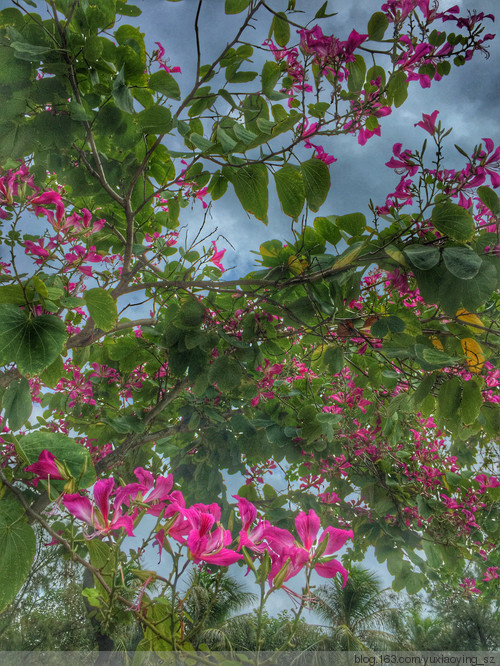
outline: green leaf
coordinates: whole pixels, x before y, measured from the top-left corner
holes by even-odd
[[[500,216],[500,201],[498,196],[491,187],[484,186],[480,186],[477,190],[478,195],[483,204],[496,216]]]
[[[221,144],[223,151],[227,153],[232,152],[237,144],[237,141],[235,140],[219,125],[217,128],[217,141]]]
[[[25,289],[19,284],[14,284],[10,285],[0,286],[0,303],[7,303],[15,305],[26,305],[26,299],[30,291],[33,298],[33,293],[31,289],[26,289],[26,296],[25,293]]]
[[[4,610],[14,599],[28,576],[33,562],[36,550],[36,539],[33,529],[26,521],[24,509],[17,501],[3,498],[0,505],[0,612]]]
[[[235,135],[238,139],[240,141],[246,145],[248,145],[254,141],[258,137],[255,133],[247,129],[241,125],[235,124],[232,129],[233,129]]]
[[[449,355],[438,349],[417,345],[417,355],[422,357],[425,362],[436,368],[450,367],[451,366],[458,361],[458,358],[449,356]]]
[[[250,0],[225,0],[225,14],[237,14],[242,12],[248,7]]]
[[[31,414],[32,408],[32,403],[29,382],[23,377],[18,381],[14,381],[10,383],[3,397],[3,407],[5,411],[5,416],[8,422],[9,428],[13,431],[17,431],[24,425]]]
[[[415,594],[419,592],[423,585],[422,575],[417,573],[412,572],[406,579],[406,585],[405,585],[407,592],[411,595]]]
[[[482,393],[478,384],[473,378],[463,383],[462,398],[460,408],[463,423],[466,425],[470,425],[474,423],[480,414],[483,403]]]
[[[440,257],[439,249],[431,245],[418,245],[416,244],[405,247],[403,252],[412,265],[419,269],[424,271],[429,270],[439,263]]]
[[[237,361],[227,356],[224,355],[217,358],[210,367],[209,374],[209,379],[211,383],[216,383],[220,391],[227,391],[237,388],[240,384],[242,373],[241,367]]]
[[[290,26],[287,19],[285,12],[278,12],[273,19],[272,28],[276,42],[279,46],[283,47],[287,45],[290,39]]]
[[[425,376],[411,397],[411,401],[413,405],[418,406],[431,392],[434,386],[436,379],[436,375],[433,373]]]
[[[422,547],[426,556],[426,560],[429,566],[434,569],[439,569],[442,564],[442,557],[441,552],[437,546],[430,541],[422,540]]]
[[[64,370],[64,365],[62,357],[58,356],[54,362],[47,368],[45,369],[41,375],[41,379],[43,383],[52,388],[56,386],[63,374]]]
[[[337,219],[337,216],[320,217],[315,217],[313,224],[314,228],[320,236],[332,245],[335,246],[341,241],[342,237],[340,231],[334,223]]]
[[[260,220],[265,222],[267,221],[268,199],[268,174],[265,165],[261,164],[255,164],[237,168],[233,168],[223,167],[223,174],[229,179],[233,186],[236,194],[243,208]]]
[[[445,247],[443,251],[443,259],[448,271],[456,277],[467,280],[474,278],[478,273],[482,264],[482,259],[471,249],[467,247]]]
[[[455,284],[454,288],[458,290],[461,296],[463,306],[470,312],[474,312],[489,299],[492,293],[497,289],[498,279],[497,271],[493,263],[492,264],[484,258],[478,274],[471,280],[455,280]]]
[[[348,89],[351,93],[359,93],[362,89],[364,84],[366,73],[366,65],[364,59],[359,55],[354,55],[354,61],[348,63],[347,68],[349,72],[349,75],[347,79]]]
[[[406,75],[403,70],[398,70],[390,77],[388,85],[388,90],[387,92],[389,101],[393,101],[394,105],[398,108],[404,103],[408,95],[408,83]]]
[[[279,66],[276,62],[272,61],[267,61],[264,65],[262,71],[261,77],[262,81],[262,89],[265,95],[269,97],[274,90],[275,85],[279,80],[281,75],[281,71]]]
[[[347,233],[352,236],[358,236],[362,234],[365,229],[366,225],[366,220],[365,216],[361,213],[352,213],[337,217],[336,223],[340,229],[344,230]]]
[[[337,374],[341,372],[345,365],[344,353],[341,347],[335,345],[329,345],[326,349],[323,355],[322,359],[325,366],[330,370],[332,374]]]
[[[379,11],[374,13],[369,20],[368,25],[368,33],[369,39],[375,41],[379,41],[383,40],[386,31],[389,24],[388,20],[385,14]]]
[[[294,219],[298,218],[304,206],[305,200],[304,184],[302,174],[296,167],[290,165],[286,165],[274,173],[274,177],[278,196],[283,212]]]
[[[395,333],[400,333],[404,331],[406,327],[405,322],[401,318],[394,315],[387,316],[385,319],[390,332]]]
[[[138,6],[132,5],[127,4],[126,1],[121,0],[117,0],[116,7],[116,13],[122,15],[132,17],[136,17],[141,15],[142,11]]]
[[[371,335],[376,338],[382,338],[388,334],[389,330],[386,318],[381,318],[374,322],[370,329]]]
[[[214,143],[206,139],[201,135],[195,132],[189,135],[189,139],[194,145],[197,148],[203,152],[210,150],[214,145]]]
[[[163,70],[161,70],[152,74],[149,80],[149,88],[154,91],[166,96],[171,99],[180,100],[181,94],[179,85],[172,75]]]
[[[74,100],[72,100],[68,106],[70,116],[73,120],[80,121],[89,121],[93,119],[93,115],[91,113],[86,111],[85,107]]]
[[[327,166],[320,160],[313,158],[302,163],[300,167],[302,172],[304,185],[305,194],[308,206],[313,212],[317,212],[326,199],[330,186],[330,174]]]
[[[40,46],[27,43],[23,42],[13,41],[10,45],[13,50],[14,48],[16,57],[23,60],[32,61],[39,61],[43,58],[40,57],[52,49],[47,46]]]
[[[25,458],[28,464],[32,464],[38,461],[40,453],[44,450],[50,451],[60,462],[65,463],[73,476],[77,479],[81,476],[78,487],[85,488],[95,483],[96,475],[91,460],[89,450],[82,444],[63,434],[44,431],[37,431],[19,438],[18,454]],[[50,482],[64,484],[64,481]]]
[[[134,110],[133,103],[133,98],[131,93],[124,80],[124,66],[123,66],[113,82],[112,91],[112,95],[115,103],[118,108],[128,114],[132,114]]]
[[[473,237],[475,232],[474,221],[469,212],[457,204],[449,202],[443,202],[436,205],[432,212],[431,221],[435,228],[441,233],[448,236],[454,240],[461,242],[470,241]]]
[[[444,382],[440,388],[438,396],[438,402],[441,415],[445,418],[453,418],[457,413],[461,403],[462,383],[458,377],[453,377]]]
[[[4,357],[16,363],[21,374],[38,374],[50,365],[62,351],[66,338],[66,329],[64,323],[58,317],[50,315],[43,315],[39,317],[32,317],[29,312],[12,305],[0,304],[0,348]]]
[[[172,126],[172,116],[170,111],[168,108],[158,105],[154,105],[139,113],[136,117],[139,125],[145,133],[165,134],[171,130]]]
[[[85,292],[85,302],[91,316],[97,327],[106,332],[114,328],[118,315],[116,302],[108,291],[100,288],[95,288]]]

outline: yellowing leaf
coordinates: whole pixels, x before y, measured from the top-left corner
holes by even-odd
[[[259,251],[263,257],[267,256],[268,257],[277,257],[282,249],[282,244],[278,241],[269,241],[260,245]]]
[[[299,260],[299,258],[295,256],[290,256],[288,259],[288,266],[291,272],[295,275],[299,275],[303,273],[308,266],[308,262],[305,260]]]
[[[477,315],[470,313],[465,309],[462,308],[457,311],[456,316],[459,321],[468,324],[472,324],[475,328],[475,326],[479,326],[483,327],[483,323]],[[477,333],[477,329],[476,330]]]
[[[469,371],[476,374],[480,373],[483,367],[485,360],[481,347],[477,341],[471,338],[463,338],[461,341],[463,351],[466,357],[466,361]]]
[[[321,358],[327,346],[323,344],[319,344],[313,351],[313,352],[311,357],[312,361],[316,361]]]
[[[432,343],[434,347],[442,351],[445,351],[441,342],[438,338],[434,336],[434,337],[431,338]]]

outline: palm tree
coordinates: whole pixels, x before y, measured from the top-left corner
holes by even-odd
[[[231,649],[231,643],[229,635],[229,622],[236,612],[248,608],[256,599],[256,595],[245,590],[241,584],[230,576],[220,571],[215,574],[204,568],[191,572],[188,593],[183,604],[183,615],[186,621],[185,638],[196,648],[203,643],[213,650]]]
[[[315,611],[331,628],[332,633],[330,649],[346,650],[395,649],[399,647],[398,636],[400,629],[399,611],[391,605],[391,601],[387,591],[382,589],[381,582],[373,572],[355,566],[350,570],[347,585],[343,589],[341,583],[337,578],[317,590],[318,604]]]
[[[410,607],[406,609],[403,615],[404,628],[402,641],[404,650],[421,651],[425,651],[440,650],[441,648],[444,625],[442,618],[429,615],[422,615],[421,608],[421,604],[417,602]]]

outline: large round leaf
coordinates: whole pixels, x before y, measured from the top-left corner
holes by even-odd
[[[407,246],[404,250],[404,254],[413,266],[424,271],[429,270],[436,266],[439,262],[440,256],[439,249],[430,245],[423,245],[416,244]]]
[[[23,374],[38,374],[54,362],[63,349],[66,338],[66,330],[63,321],[52,315],[43,315],[35,318],[27,311],[13,305],[5,304],[0,304],[0,346],[4,363],[8,360],[16,363],[19,371]]]
[[[470,213],[460,206],[450,202],[443,202],[436,205],[433,210],[432,214],[431,221],[435,228],[441,233],[457,241],[462,242],[471,240],[474,235],[475,231],[474,221]]]
[[[443,256],[444,262],[448,270],[456,277],[468,280],[474,278],[478,273],[482,263],[482,259],[471,249],[467,247],[446,247],[443,251]]]
[[[33,529],[26,521],[24,509],[16,500],[3,498],[0,505],[0,612],[4,610],[14,599],[29,574],[36,550],[36,539]]]

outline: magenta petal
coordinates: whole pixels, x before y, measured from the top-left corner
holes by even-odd
[[[264,537],[273,550],[277,552],[282,552],[286,548],[291,548],[294,544],[295,539],[289,531],[285,529],[272,526],[265,528]]]
[[[247,531],[249,527],[256,519],[257,515],[257,511],[255,506],[248,500],[237,495],[232,496],[238,501],[238,510],[240,514],[240,518],[243,524],[243,530]]]
[[[141,485],[148,489],[152,488],[154,485],[154,478],[151,472],[141,467],[137,467],[139,468],[134,469],[134,474],[138,480]]]
[[[172,488],[173,484],[173,475],[169,475],[166,477],[158,477],[156,481],[156,487],[150,491],[144,499],[145,502],[150,502],[158,500],[166,500],[170,499],[169,494]]]
[[[297,532],[302,541],[306,550],[310,551],[312,546],[315,541],[321,525],[319,516],[311,509],[307,514],[303,511],[299,513],[295,520],[295,524]]]
[[[343,530],[329,526],[324,531],[320,539],[320,543],[324,540],[327,534],[329,538],[328,544],[324,552],[324,555],[329,555],[337,551],[344,546],[348,539],[352,539],[354,535],[352,530]]]
[[[211,555],[203,555],[199,558],[208,563],[217,565],[222,566],[228,566],[234,563],[239,560],[243,559],[243,555],[235,552],[228,549],[222,549],[221,551],[215,554]]]
[[[347,582],[348,576],[347,570],[343,567],[341,563],[334,559],[327,562],[320,562],[316,565],[315,570],[317,574],[323,577],[328,578],[334,578],[338,572],[340,573],[343,579],[342,588],[344,588]]]
[[[42,478],[48,478],[49,475],[53,479],[60,479],[64,478],[60,474],[55,462],[56,458],[50,451],[45,449],[39,454],[39,458],[37,462],[25,468],[25,471],[31,472]]]
[[[108,521],[109,507],[109,497],[114,487],[115,483],[113,478],[98,480],[94,487],[94,497],[95,503],[101,514],[106,525]]]
[[[91,525],[93,524],[93,508],[89,499],[78,494],[73,494],[69,495],[64,495],[62,502],[66,509],[77,518]]]
[[[129,506],[131,500],[134,500],[139,492],[141,491],[141,485],[138,483],[132,483],[122,487],[119,487],[116,491],[115,496],[114,507],[118,507],[122,504]]]
[[[114,518],[108,529],[119,529],[123,527],[127,533],[129,537],[134,537],[133,530],[133,522],[131,516],[120,516],[115,518]]]

